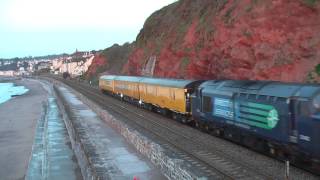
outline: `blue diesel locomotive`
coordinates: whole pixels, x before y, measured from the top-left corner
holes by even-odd
[[[201,84],[192,96],[192,115],[196,126],[236,142],[250,147],[260,151],[268,151],[272,155],[285,159],[289,159],[291,162],[308,164],[313,170],[320,170],[319,166],[320,158],[320,85],[274,82],[254,81],[241,81],[225,80],[223,81],[207,81]]]
[[[188,107],[190,108],[182,108],[185,114],[191,115],[190,121],[198,128],[254,149],[291,162],[297,165],[302,166],[320,175],[320,86],[315,84],[286,83],[269,81],[246,81],[224,80],[198,81],[187,81],[190,86],[183,85],[177,89],[177,86],[172,87],[173,83],[186,81],[172,79],[146,78],[145,82],[140,77],[136,77],[138,79],[135,86],[120,86],[125,88],[126,92],[119,93],[117,88],[119,83],[124,84],[133,83],[134,77],[122,76],[102,76],[100,79],[100,89],[104,92],[108,92],[115,95],[123,94],[128,96],[127,101],[139,100],[144,104],[140,107],[154,107],[146,109],[169,110],[173,107]],[[185,123],[175,115],[178,113],[173,110],[171,113],[165,113],[175,119]],[[168,88],[173,89],[175,96],[163,90]],[[143,98],[146,93],[154,95],[151,99]],[[183,102],[188,104],[182,106],[180,98],[184,99]],[[171,97],[170,102],[168,102],[167,96]],[[145,87],[152,85],[152,89]],[[160,102],[167,102],[160,106]]]

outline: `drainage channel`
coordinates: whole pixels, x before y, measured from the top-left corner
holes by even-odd
[[[32,152],[26,176],[26,179],[30,180],[37,179],[56,179],[63,180],[82,179],[81,172],[77,162],[76,157],[72,149],[70,139],[65,125],[58,108],[55,97],[48,97],[48,102],[44,106],[44,111],[42,118],[38,120]]]

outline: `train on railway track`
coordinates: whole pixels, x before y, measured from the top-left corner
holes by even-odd
[[[99,78],[99,89],[105,93],[115,96],[125,101],[136,104],[146,109],[159,112],[183,123],[189,123],[194,125],[198,128],[215,135],[220,136],[253,149],[267,153],[280,159],[287,160],[301,167],[301,166],[318,174],[320,173],[320,85],[311,84],[288,83],[269,81],[247,81],[225,80],[189,80],[156,78],[132,76],[124,76],[106,75]]]

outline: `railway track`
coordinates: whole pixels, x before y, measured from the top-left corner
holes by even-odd
[[[160,139],[165,145],[173,147],[179,151],[180,156],[195,166],[199,167],[207,174],[210,179],[283,179],[283,174],[270,173],[270,171],[265,171],[265,168],[271,168],[269,167],[262,167],[253,166],[247,163],[240,157],[230,156],[227,151],[222,150],[218,148],[217,143],[213,143],[211,139],[207,139],[207,135],[202,133],[194,133],[195,130],[189,127],[184,126],[157,114],[151,113],[147,111],[102,94],[98,89],[82,85],[72,81],[57,78],[55,79],[61,81],[79,92],[105,109],[121,115],[127,119],[125,123],[136,126],[153,135]]]

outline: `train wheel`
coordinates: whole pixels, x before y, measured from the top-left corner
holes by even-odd
[[[316,172],[319,176],[320,174],[320,164],[314,162],[313,164],[312,162],[312,167],[311,167],[314,172]]]
[[[160,111],[163,116],[167,116],[168,115],[168,111],[166,109],[160,108]]]
[[[195,127],[195,121],[194,123],[193,119],[188,119],[188,120],[187,124],[192,127]]]
[[[181,123],[186,124],[187,122],[187,120],[185,116],[181,115],[180,114],[180,119]]]
[[[287,154],[287,159],[290,163],[291,164],[296,164],[297,163],[297,159],[296,156],[289,154],[288,156]]]
[[[221,131],[218,129],[216,129],[212,132],[214,132],[214,135],[219,136],[221,135]]]
[[[195,121],[195,126],[198,130],[200,127],[199,122],[197,121]]]
[[[198,126],[201,131],[203,131],[203,123],[202,122],[198,122]]]
[[[276,157],[277,152],[275,148],[269,148],[269,154],[274,157]]]
[[[206,128],[206,123],[199,123],[201,131],[207,133]]]
[[[265,147],[265,143],[262,141],[264,140],[258,139],[254,142],[254,146],[253,144],[252,148],[260,152],[268,152],[268,150],[269,148],[266,149]]]
[[[209,125],[207,124],[205,124],[204,128],[207,133],[211,132],[210,131]]]
[[[217,131],[217,135],[221,137],[225,136],[224,135],[224,129],[218,129]]]
[[[285,160],[286,159],[285,154],[281,149],[276,149],[276,157],[282,160]]]
[[[152,111],[153,111],[153,109],[152,105],[149,105],[149,103],[146,107],[147,110]]]
[[[149,111],[151,111],[152,107],[148,104],[144,104],[143,108],[144,106],[144,110],[145,109]]]
[[[177,114],[176,113],[172,113],[172,118],[175,120],[177,120]]]

